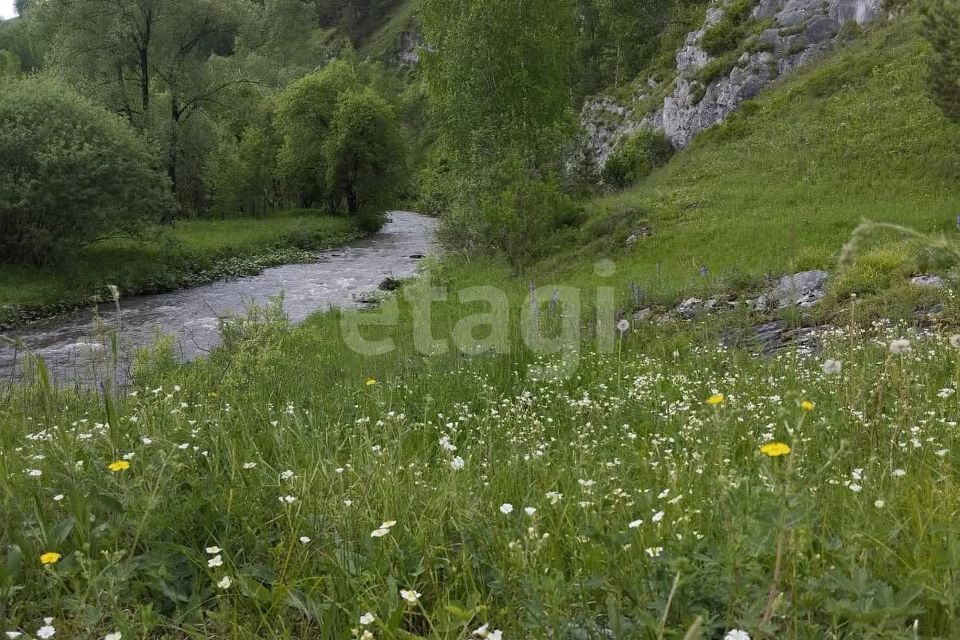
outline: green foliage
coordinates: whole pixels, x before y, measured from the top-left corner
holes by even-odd
[[[0,96],[0,169],[0,253],[5,261],[45,263],[60,259],[103,235],[119,231],[134,232],[145,224],[156,222],[172,209],[167,180],[158,170],[149,149],[123,121],[70,91],[51,82],[35,80],[6,82]]]
[[[725,7],[723,16],[717,23],[706,30],[700,40],[699,46],[712,56],[721,55],[738,50],[740,45],[750,33],[754,26],[754,22],[751,17],[751,12],[757,0],[735,0]]]
[[[535,234],[550,226],[551,207],[567,208],[552,182],[559,170],[572,119],[569,107],[569,78],[575,22],[572,2],[551,0],[517,3],[510,0],[425,0],[422,13],[425,36],[434,48],[424,55],[424,65],[442,153],[449,164],[451,180],[447,193],[455,194],[454,211],[444,225],[458,231],[444,236],[456,246],[504,252],[516,269],[534,253]]]
[[[722,54],[735,49],[739,44],[741,37],[739,26],[725,17],[716,24],[705,31],[699,42],[700,46],[709,54],[713,56]]]
[[[391,106],[370,88],[359,90],[348,90],[339,95],[329,134],[323,149],[330,198],[335,204],[345,201],[348,214],[358,216],[367,221],[366,226],[372,229],[379,228],[382,217],[398,193],[406,164],[406,152],[398,122]]]
[[[434,149],[422,166],[416,176],[417,211],[427,215],[440,216],[448,212],[454,200],[453,186],[454,180],[451,174],[450,162],[440,150]]]
[[[205,201],[202,176],[206,157],[216,142],[215,127],[211,121],[223,90],[250,79],[221,73],[222,68],[211,61],[233,53],[237,32],[253,6],[246,0],[89,0],[82,2],[55,0],[38,4],[30,12],[29,20],[40,37],[51,44],[44,64],[87,96],[127,118],[146,138],[157,143],[177,200],[186,212],[199,208]]]
[[[739,54],[734,51],[712,59],[696,73],[696,80],[703,87],[708,87],[712,82],[729,74],[732,69],[737,65]]]
[[[459,198],[454,201],[451,211],[441,218],[440,238],[446,245],[457,249],[476,250],[495,250],[505,257],[515,272],[522,271],[546,251],[548,239],[553,232],[577,224],[580,220],[580,207],[568,196],[562,193],[557,184],[532,177],[518,159],[504,164],[491,175],[491,186],[474,191],[477,200]]]
[[[676,51],[688,32],[695,28],[698,21],[702,22],[704,2],[700,0],[652,0],[641,2],[630,0],[576,0],[577,25],[580,37],[576,39],[575,68],[573,83],[575,98],[592,95],[610,86],[617,87],[630,86],[630,82],[643,72],[641,80],[657,73],[652,67],[665,67],[674,68]],[[670,61],[662,66],[658,58]]]
[[[28,21],[21,17],[16,19],[0,21],[0,50],[6,50],[16,55],[23,71],[33,71],[38,67],[43,55],[47,43],[31,36]]]
[[[924,34],[933,49],[929,64],[928,77],[929,90],[934,100],[949,118],[960,124],[960,2],[956,0],[936,0],[929,5],[925,16],[924,27]]]
[[[424,54],[424,65],[437,127],[446,152],[469,171],[479,170],[522,151],[533,167],[542,167],[555,161],[565,124],[569,122],[569,76],[571,65],[571,42],[575,39],[572,0],[537,0],[521,3],[505,0],[425,0],[421,14],[426,37],[434,48]]]
[[[304,205],[325,205],[329,203],[324,147],[336,106],[341,94],[359,86],[359,81],[352,65],[342,61],[336,61],[319,71],[295,81],[276,97],[276,126],[282,141],[278,159],[278,170],[287,197]]]
[[[22,67],[20,58],[14,52],[0,49],[0,81],[4,78],[15,78],[20,76],[22,71]]]
[[[662,131],[641,129],[616,146],[603,169],[602,176],[604,183],[617,189],[622,189],[628,187],[667,163],[675,151],[673,146]]]
[[[278,205],[278,197],[276,179],[277,144],[271,132],[264,127],[251,124],[242,131],[238,141],[228,132],[222,133],[217,147],[210,156],[207,174],[213,211],[223,216],[242,214],[262,215]]]

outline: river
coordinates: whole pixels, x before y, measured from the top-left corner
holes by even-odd
[[[216,348],[220,338],[218,327],[220,318],[241,314],[252,304],[267,304],[272,297],[283,294],[283,307],[292,322],[299,322],[316,312],[337,308],[357,308],[364,305],[365,296],[387,278],[405,278],[415,274],[420,259],[434,249],[436,219],[414,213],[397,211],[390,214],[390,219],[380,231],[349,246],[317,253],[318,262],[287,265],[268,269],[259,275],[219,281],[203,286],[161,294],[120,299],[120,319],[113,303],[102,304],[96,314],[91,308],[6,333],[8,337],[20,340],[30,352],[44,359],[54,381],[60,384],[78,383],[87,386],[112,377],[109,338],[98,327],[98,315],[104,324],[121,327],[121,379],[127,379],[131,352],[154,342],[158,334],[176,336],[176,355],[183,360],[191,360]],[[15,381],[21,374],[23,353],[4,343],[0,343],[0,378]]]

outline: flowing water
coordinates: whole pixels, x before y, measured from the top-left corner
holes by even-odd
[[[8,337],[21,340],[28,350],[43,359],[56,382],[90,385],[113,376],[109,333],[98,327],[98,315],[102,324],[121,327],[121,380],[128,379],[130,355],[136,348],[149,345],[160,335],[173,335],[176,339],[175,352],[183,360],[194,359],[216,347],[220,338],[218,327],[221,318],[244,313],[251,304],[267,304],[272,297],[283,294],[283,308],[293,322],[301,321],[313,313],[334,308],[356,308],[364,305],[366,296],[387,278],[406,278],[416,273],[419,259],[432,251],[434,241],[435,219],[409,212],[391,212],[390,220],[380,231],[348,247],[318,253],[316,263],[287,265],[269,269],[259,275],[215,282],[204,286],[162,294],[121,299],[119,319],[113,303],[102,305],[96,314],[91,310],[82,311],[7,333]],[[0,377],[15,381],[20,375],[24,359],[22,352],[0,342]]]

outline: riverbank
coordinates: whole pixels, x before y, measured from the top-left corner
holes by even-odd
[[[313,251],[337,247],[366,235],[354,220],[307,210],[293,210],[272,214],[263,218],[180,221],[172,228],[159,228],[140,239],[116,238],[102,241],[85,249],[69,263],[58,269],[49,269],[0,264],[0,331],[93,305],[109,297],[108,285],[116,285],[124,296],[167,292],[192,287],[227,278],[258,274],[268,267],[314,261]]]

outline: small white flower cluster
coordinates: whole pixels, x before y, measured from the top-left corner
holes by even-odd
[[[472,632],[473,637],[483,640],[502,640],[503,637],[501,629],[490,629],[489,624],[485,623]]]
[[[385,521],[369,535],[373,538],[380,538],[384,537],[389,534],[392,527],[396,525],[396,521]]]
[[[219,568],[223,566],[224,562],[221,554],[222,550],[219,546],[211,546],[205,548],[205,552],[212,557],[207,560],[208,568]],[[231,578],[228,576],[224,576],[217,582],[217,586],[222,589],[227,589],[231,586],[232,582]]]

